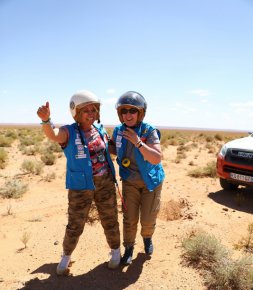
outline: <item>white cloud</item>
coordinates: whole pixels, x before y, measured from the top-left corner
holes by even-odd
[[[210,92],[208,90],[202,89],[196,89],[189,91],[190,94],[195,95],[202,97],[206,97],[210,95]]]

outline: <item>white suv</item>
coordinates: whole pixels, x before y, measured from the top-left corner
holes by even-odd
[[[217,160],[217,174],[220,179],[220,184],[223,189],[227,189],[231,190],[235,189],[240,185],[253,185],[253,133],[248,136],[243,138],[236,139],[225,144],[221,149],[218,155]]]

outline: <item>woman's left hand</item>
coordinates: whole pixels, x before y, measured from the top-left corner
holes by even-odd
[[[134,130],[128,127],[127,127],[125,131],[123,133],[123,137],[132,143],[132,144],[136,145],[140,140],[139,136],[136,134]]]

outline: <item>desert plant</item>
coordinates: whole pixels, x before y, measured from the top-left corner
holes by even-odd
[[[198,233],[194,233],[183,240],[182,245],[184,249],[183,256],[189,264],[201,269],[205,278],[208,289],[233,290],[248,290],[252,289],[253,283],[253,267],[252,269],[253,262],[252,257],[244,256],[234,261],[232,260],[230,251],[223,247],[215,237],[202,232]]]
[[[44,152],[46,153],[42,154],[41,158],[42,162],[46,165],[53,165],[55,163],[56,157],[53,153],[49,152]]]
[[[207,285],[212,289],[216,289],[229,290],[233,289],[240,290],[248,290],[252,289],[253,285],[253,277],[252,258],[248,256],[243,257],[238,259],[234,261],[230,259],[222,259],[212,267],[211,271],[207,277]]]
[[[45,151],[53,153],[56,152],[54,153],[62,152],[62,148],[61,147],[58,143],[50,141],[49,142],[45,144],[45,149],[43,150],[47,150]]]
[[[42,162],[38,162],[30,160],[24,160],[21,166],[21,170],[26,173],[32,173],[36,175],[40,175],[42,173],[44,164]]]
[[[23,137],[19,139],[20,141],[20,146],[27,146],[34,145],[36,144],[36,140],[32,137],[34,136],[25,136],[27,137]]]
[[[7,164],[8,156],[7,152],[2,148],[0,148],[0,169],[1,169],[5,168]]]
[[[13,139],[9,137],[1,136],[0,137],[0,147],[11,147],[11,145],[13,141]]]
[[[12,205],[10,204],[8,204],[7,207],[7,215],[12,215],[13,213],[12,209]]]
[[[22,147],[20,144],[19,149],[24,155],[30,156],[34,155],[33,156],[39,153],[40,153],[40,148],[39,144],[34,144],[36,145],[26,146],[22,145]]]
[[[234,245],[235,249],[243,249],[244,251],[253,253],[253,223],[252,223],[248,225],[248,233],[246,237],[242,237],[238,243]]]
[[[50,172],[52,173],[47,173],[47,174],[43,179],[48,182],[51,182],[54,178],[55,180],[56,176],[55,172]]]
[[[41,216],[36,216],[28,220],[30,222],[41,222],[42,220]]]
[[[198,178],[199,177],[213,177],[213,178],[217,176],[216,173],[216,163],[217,162],[214,161],[207,163],[208,164],[204,167],[199,167],[195,169],[189,171],[188,174],[189,176]]]
[[[207,141],[205,142],[211,142],[215,139],[214,138],[213,136],[207,136],[205,140]]]
[[[188,237],[182,241],[182,245],[185,251],[183,255],[186,260],[191,264],[201,266],[205,269],[210,269],[214,263],[224,258],[229,257],[229,251],[225,249],[215,237],[207,234],[203,232],[200,232],[193,236]]]
[[[31,233],[25,231],[24,233],[23,231],[23,233],[20,240],[21,240],[24,245],[24,248],[27,248],[27,244],[31,237]]]
[[[9,203],[6,208],[6,213],[5,213],[1,215],[5,216],[13,215],[12,207],[13,206]]]
[[[218,133],[216,133],[214,137],[215,139],[219,141],[223,141],[224,140],[224,136]]]
[[[0,195],[4,198],[15,198],[15,199],[19,198],[27,191],[28,185],[23,183],[23,182],[16,179],[11,180],[7,181],[6,181],[4,186],[0,188]]]
[[[14,140],[17,139],[17,134],[15,130],[7,130],[5,134],[5,137],[8,137]]]

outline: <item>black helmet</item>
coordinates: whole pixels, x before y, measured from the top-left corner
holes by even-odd
[[[145,115],[147,107],[147,103],[145,99],[140,93],[133,91],[129,91],[120,96],[116,104],[116,107],[120,121],[123,123],[122,115],[121,115],[120,111],[121,107],[126,106],[131,106],[137,108],[139,112],[138,121],[139,122],[141,122],[143,119]]]

